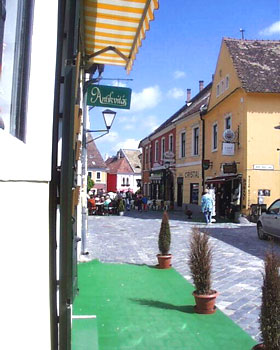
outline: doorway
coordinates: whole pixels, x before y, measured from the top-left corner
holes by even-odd
[[[178,207],[182,207],[183,201],[183,177],[178,177],[177,180],[177,205]]]

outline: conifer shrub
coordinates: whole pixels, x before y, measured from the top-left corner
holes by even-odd
[[[267,253],[266,252],[264,263],[263,283],[262,290],[262,300],[260,316],[260,328],[262,339],[266,349],[271,350],[280,350],[280,278],[279,274],[280,264],[280,258],[273,250]]]
[[[170,250],[171,238],[170,228],[168,215],[166,211],[164,211],[162,219],[161,226],[159,234],[158,243],[159,251],[160,251],[162,255],[164,255],[168,254],[169,250]]]
[[[198,228],[194,227],[192,230],[190,243],[189,258],[188,262],[189,264],[192,279],[196,289],[195,293],[199,295],[208,295],[214,293],[211,289],[212,258],[212,248],[210,244],[208,234],[200,232]]]

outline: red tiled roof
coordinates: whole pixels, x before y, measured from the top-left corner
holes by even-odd
[[[87,136],[87,155],[88,169],[106,169],[106,165],[99,151],[96,146],[95,142],[94,142],[92,137],[89,133]]]
[[[109,173],[113,174],[120,173],[133,173],[133,171],[130,166],[126,158],[119,158],[121,159],[114,158],[116,159],[112,161],[112,158],[109,158],[106,162],[106,164],[109,170]]]

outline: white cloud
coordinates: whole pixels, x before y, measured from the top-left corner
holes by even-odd
[[[112,84],[112,86],[119,87],[127,87],[126,83],[123,82],[118,80],[114,80]]]
[[[117,152],[118,150],[122,148],[125,149],[138,149],[138,147],[140,140],[132,139],[134,138],[130,138],[116,144],[113,149]]]
[[[117,139],[118,141],[119,136],[118,132],[114,131],[110,131],[109,133],[97,140],[101,143],[101,142],[104,143],[109,143],[107,142],[111,143],[116,142]]]
[[[278,21],[274,23],[269,26],[270,27],[265,28],[259,32],[260,35],[269,36],[276,34],[280,34],[280,21]]]
[[[183,90],[179,88],[173,88],[169,90],[167,94],[168,96],[168,97],[172,98],[177,99],[181,98],[185,94],[184,90]]]
[[[179,70],[175,71],[173,75],[175,79],[179,79],[185,77],[186,76],[185,72],[181,71],[177,71]]]
[[[141,119],[141,125],[140,123],[141,128],[145,130],[146,132],[146,134],[148,134],[155,130],[159,125],[159,123],[156,117],[152,115],[148,116],[144,116],[146,117]]]
[[[150,87],[144,88],[141,92],[137,93],[136,92],[132,92],[131,106],[131,110],[134,111],[140,111],[146,109],[152,108],[159,104],[161,100],[161,92],[159,87],[157,86],[152,86]]]

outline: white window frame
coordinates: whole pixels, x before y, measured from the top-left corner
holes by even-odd
[[[228,90],[229,88],[229,75],[226,75],[225,80],[225,90]]]
[[[96,171],[96,182],[101,182],[101,172],[100,171]]]
[[[212,124],[212,152],[214,152],[218,150],[218,123],[216,122]],[[214,135],[214,130],[216,127],[216,147],[214,147],[215,140]]]
[[[192,156],[199,156],[199,142],[200,130],[199,125],[196,125],[192,127]],[[196,144],[195,131],[198,130],[197,141],[197,146]],[[196,149],[197,147],[197,151],[196,153]]]
[[[174,139],[173,134],[169,134],[169,146],[168,144],[169,148],[168,146],[169,151],[173,152],[174,143]]]
[[[164,137],[162,138],[161,139],[161,160],[165,159],[164,158],[164,153],[166,152],[165,145],[165,137]]]
[[[186,156],[186,130],[182,130],[180,133],[180,158],[185,158]],[[184,151],[182,147],[183,146],[182,143],[182,138],[183,134],[185,135],[184,146]]]
[[[216,86],[216,97],[219,97],[220,95],[220,84],[219,82]]]
[[[155,161],[156,163],[159,159],[159,142],[157,139],[155,142],[155,154],[154,152],[155,156]]]
[[[232,129],[232,115],[233,114],[229,113],[225,115],[224,120],[224,130],[229,129]],[[230,126],[228,129],[227,127],[227,120],[230,120]]]
[[[2,13],[0,40],[1,60],[0,64],[3,69],[1,75],[1,90],[6,92],[2,93],[1,110],[3,116],[2,120],[5,126],[5,131],[26,143],[26,138],[27,116],[29,97],[29,80],[31,65],[31,60],[32,42],[33,38],[32,33],[33,22],[34,0],[24,1],[17,0],[12,2],[10,1],[4,2],[1,6],[7,10],[4,18]]]
[[[221,80],[220,85],[220,90],[221,90],[220,94],[223,94],[225,90],[225,80],[223,80],[225,79]]]

